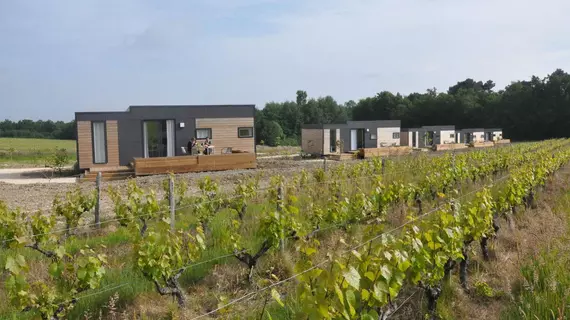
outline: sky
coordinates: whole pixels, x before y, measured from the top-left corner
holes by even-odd
[[[72,120],[76,111],[122,111],[130,105],[205,104],[255,104],[259,108],[271,101],[294,100],[296,90],[306,90],[310,97],[331,95],[340,102],[368,97],[385,90],[406,94],[436,87],[439,92],[467,77],[485,81],[492,78],[500,89],[514,80],[529,79],[532,74],[543,77],[559,68],[570,71],[570,20],[566,17],[570,9],[570,1],[560,0],[205,0],[0,0],[0,119]]]

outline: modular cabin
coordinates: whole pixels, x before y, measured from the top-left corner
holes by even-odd
[[[80,170],[87,172],[122,170],[132,169],[136,175],[190,172],[251,168],[256,168],[255,156],[254,105],[187,105],[165,106],[132,106],[122,112],[75,112],[77,136],[77,157]],[[189,141],[195,137],[199,145],[205,142],[206,138],[210,139],[210,146],[193,148],[193,152],[187,148]]]
[[[486,141],[485,129],[481,128],[467,128],[469,129],[464,129],[458,130],[457,134],[458,138],[457,143],[467,144],[474,143],[481,143]]]
[[[306,124],[302,126],[302,150],[306,153],[317,155],[324,155],[354,152],[366,148],[378,148],[396,146],[400,146],[400,120],[377,120],[375,121],[350,121],[340,124]]]
[[[407,142],[407,145],[414,148],[430,148],[435,145],[455,143],[455,127],[452,125],[442,125],[440,126],[423,126],[420,128],[413,128],[403,129],[402,131],[407,137],[402,140],[403,142]]]
[[[503,140],[503,136],[502,129],[498,128],[494,128],[490,129],[484,129],[485,141],[491,141],[496,142],[502,140]]]

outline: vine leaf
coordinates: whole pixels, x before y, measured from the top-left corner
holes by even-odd
[[[350,266],[348,270],[343,272],[343,275],[346,280],[354,289],[359,290],[360,288],[360,281],[361,277],[358,271],[352,266]]]

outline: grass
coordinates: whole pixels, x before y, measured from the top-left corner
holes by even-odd
[[[45,139],[21,138],[0,138],[0,151],[5,151],[11,148],[13,148],[17,151],[23,152],[36,150],[41,151],[52,151],[55,147],[61,148],[65,148],[71,151],[75,152],[76,144],[75,140],[67,140]]]
[[[75,161],[76,157],[76,144],[75,140],[36,139],[28,138],[0,138],[0,165],[9,166],[17,164],[21,164],[44,165],[49,157],[53,154],[56,148],[64,148],[68,151],[70,158],[70,163]]]
[[[514,301],[501,313],[501,319],[509,320],[513,319],[570,319],[570,275],[567,271],[570,267],[570,226],[567,226],[564,234],[545,247],[537,254],[527,259],[520,268],[520,278],[513,286]],[[570,192],[567,191],[556,203],[555,211],[562,214],[568,225],[570,216],[567,210],[570,203]]]
[[[570,204],[570,191],[567,187],[570,177],[568,173],[561,172],[551,179],[538,195],[537,208],[525,210],[521,208],[516,220],[516,230],[508,230],[506,223],[501,219],[500,223],[501,227],[496,239],[491,242],[491,261],[482,260],[478,245],[472,246],[474,250],[470,257],[468,282],[471,290],[467,293],[458,284],[457,274],[453,274],[449,283],[445,283],[445,288],[438,304],[438,313],[441,320],[454,319],[501,319],[505,320],[526,319],[550,319],[555,320],[570,319],[570,275],[567,271],[570,267]]]
[[[280,156],[291,155],[296,155],[300,154],[301,150],[300,146],[281,146],[273,147],[261,145],[257,145],[256,150],[257,154],[261,156],[275,156],[282,155]]]

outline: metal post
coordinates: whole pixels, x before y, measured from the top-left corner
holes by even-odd
[[[174,184],[174,177],[170,175],[169,182],[169,193],[170,213],[170,226],[172,231],[176,230],[175,229],[175,205]]]
[[[385,158],[382,158],[381,167],[381,171],[382,175],[384,175],[385,169]]]
[[[101,192],[101,188],[102,172],[99,171],[97,174],[96,181],[96,192],[97,196],[95,210],[95,222],[96,228],[100,228],[101,227],[100,218],[100,212]]]
[[[323,161],[324,159],[323,164],[323,168],[324,172],[327,172],[327,157],[325,156],[323,156]]]

